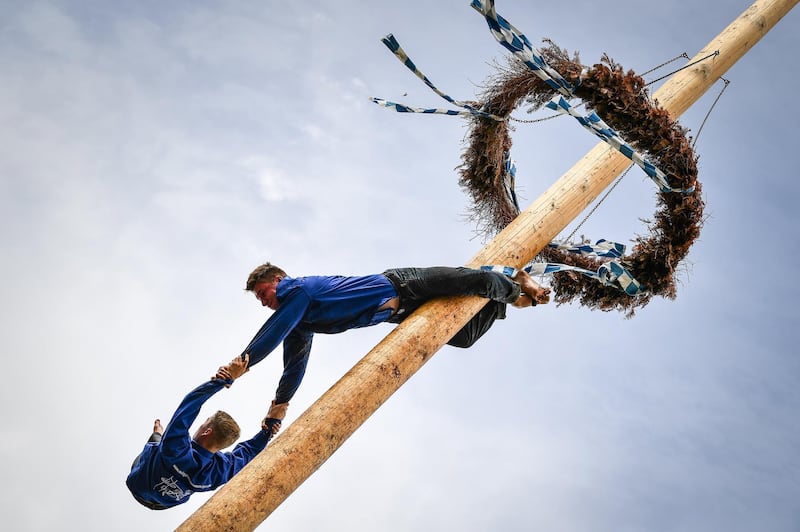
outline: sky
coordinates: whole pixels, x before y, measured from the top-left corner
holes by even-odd
[[[379,40],[391,32],[430,79],[455,99],[473,99],[506,56],[468,0],[342,2],[249,0],[134,2],[4,0],[0,30],[0,298],[6,381],[0,394],[3,406],[0,513],[6,530],[172,531],[213,494],[200,492],[179,508],[154,513],[135,503],[123,483],[156,418],[168,420],[184,395],[241,352],[270,313],[243,289],[248,272],[268,259],[293,275],[378,273],[389,267],[466,264],[485,244],[468,216],[469,200],[456,183],[467,123],[459,117],[397,114],[369,102],[373,96],[422,107],[448,107],[394,58]],[[724,75],[731,82],[701,130],[696,147],[708,219],[681,272],[676,300],[655,299],[631,319],[571,304],[514,310],[469,350],[443,347],[258,528],[287,531],[659,531],[795,531],[800,529],[800,362],[797,353],[800,289],[790,275],[798,261],[797,107],[790,99],[800,76],[793,52],[800,48],[800,12],[793,10]],[[692,57],[750,5],[748,0],[573,2],[568,5],[498,0],[497,10],[536,43],[549,37],[591,66],[606,52],[627,69],[642,72],[685,52]],[[564,116],[541,124],[516,123],[512,136],[520,202],[529,205],[598,141]],[[286,427],[394,328],[383,325],[317,338],[307,375],[288,411]],[[589,237],[631,242],[655,208],[655,186],[635,168],[579,231]],[[281,353],[275,353],[205,405],[199,421],[221,408],[238,419],[244,439],[258,431],[281,372]],[[723,85],[719,81],[679,121],[695,135]]]

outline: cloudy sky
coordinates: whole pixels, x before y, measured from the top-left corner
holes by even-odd
[[[294,275],[375,273],[392,266],[463,265],[482,247],[456,174],[467,130],[461,118],[396,114],[369,103],[371,95],[425,107],[446,105],[400,64],[379,41],[392,32],[421,69],[454,98],[471,99],[505,54],[468,1],[224,1],[129,2],[5,0],[0,30],[0,275],[6,384],[0,393],[4,416],[0,449],[3,484],[0,508],[6,530],[171,531],[211,496],[197,493],[183,508],[150,512],[133,501],[123,482],[156,417],[167,420],[184,395],[241,350],[270,313],[241,289],[251,268],[267,259]],[[800,362],[797,357],[800,290],[791,275],[798,261],[797,107],[794,100],[800,15],[795,9],[725,75],[731,83],[706,123],[696,145],[709,220],[682,271],[677,300],[655,300],[632,319],[569,305],[514,311],[469,351],[445,347],[259,527],[266,530],[661,531],[794,531],[800,529]],[[749,6],[749,0],[572,2],[567,10],[553,4],[498,0],[498,11],[536,42],[547,36],[591,65],[605,52],[638,73],[685,52],[692,56]],[[539,124],[518,124],[513,135],[519,193],[526,206],[597,142],[568,117]],[[289,424],[393,328],[389,324],[317,339],[309,372],[288,413]],[[635,168],[581,230],[584,235],[626,242],[646,230],[640,220],[653,214],[655,186]],[[207,404],[204,414],[223,408],[239,420],[246,438],[255,432],[277,385],[281,359],[277,352]],[[695,134],[723,84],[717,83],[680,121]]]

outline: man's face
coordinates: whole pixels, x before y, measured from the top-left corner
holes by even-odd
[[[255,284],[253,288],[253,291],[257,299],[261,302],[262,306],[266,306],[273,310],[277,310],[279,305],[276,294],[276,289],[278,284],[282,277],[277,276],[271,281],[262,281]]]

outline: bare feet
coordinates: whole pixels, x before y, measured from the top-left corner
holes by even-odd
[[[161,424],[159,419],[154,420],[153,432],[160,434],[163,434],[164,430]]]
[[[533,280],[527,272],[523,270],[519,270],[513,278],[521,287],[522,293],[518,299],[512,305],[518,308],[525,308],[537,304],[547,304],[550,299],[550,289],[541,286]]]

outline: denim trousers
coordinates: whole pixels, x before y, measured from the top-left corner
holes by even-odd
[[[398,324],[425,302],[438,297],[453,296],[479,296],[490,300],[447,344],[459,347],[470,347],[492,326],[495,320],[505,318],[506,304],[516,301],[520,294],[520,286],[503,274],[464,267],[429,267],[425,268],[401,268],[389,269],[383,273],[392,283],[400,298],[399,310],[387,321]]]

